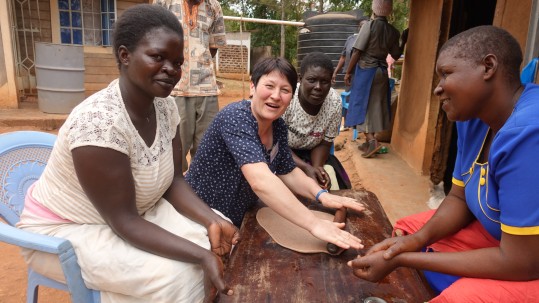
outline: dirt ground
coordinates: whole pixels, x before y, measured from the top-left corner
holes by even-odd
[[[10,245],[0,243],[0,303],[17,303],[26,302],[27,268],[18,248]],[[228,103],[240,100],[249,96],[249,85],[248,81],[244,81],[220,78],[219,80],[223,84],[222,93],[219,97],[219,102],[220,108],[224,107]],[[350,148],[341,148],[346,142],[346,137],[347,133],[341,133],[336,142],[336,155],[349,175],[353,188],[361,188],[361,184],[360,179],[351,159],[352,153]],[[45,287],[40,287],[39,294],[40,302],[66,303],[70,301],[69,295],[65,292]],[[0,128],[0,133],[9,131],[29,129],[24,127],[19,127],[15,128]],[[32,130],[37,130],[33,127]]]

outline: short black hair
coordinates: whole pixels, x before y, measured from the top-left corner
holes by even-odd
[[[251,80],[255,87],[256,87],[261,77],[275,71],[277,71],[286,77],[289,83],[292,87],[292,93],[294,94],[296,90],[297,86],[298,77],[297,72],[293,65],[289,61],[284,58],[280,57],[268,57],[259,60],[255,65],[252,72],[251,76]]]
[[[183,41],[183,29],[176,16],[166,8],[157,5],[143,4],[137,4],[124,11],[115,24],[113,34],[113,50],[115,54],[118,65],[120,64],[118,51],[119,47],[123,45],[131,52],[133,52],[142,38],[149,32],[157,28],[167,28],[177,33]]]
[[[440,54],[445,51],[450,51],[457,58],[462,58],[474,64],[479,64],[487,54],[491,54],[495,55],[506,78],[510,81],[520,81],[520,66],[523,60],[521,48],[519,44],[511,34],[502,28],[486,25],[488,26],[477,26],[456,35],[447,41],[440,50]]]
[[[310,52],[302,59],[300,67],[300,75],[304,75],[308,69],[308,68],[313,67],[320,67],[332,73],[333,73],[334,69],[331,59],[325,54],[321,52]]]

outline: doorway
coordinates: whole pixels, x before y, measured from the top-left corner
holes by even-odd
[[[482,25],[492,25],[497,2],[496,0],[453,0],[448,39],[468,29]],[[446,159],[445,163],[439,163],[446,168],[438,170],[439,174],[443,172],[443,176],[435,176],[438,178],[433,178],[431,173],[431,179],[443,179],[444,185],[444,190],[447,195],[452,185],[452,175],[455,163],[457,151],[457,135],[455,123],[448,120],[444,112],[440,110],[438,119],[443,121],[439,130],[448,140],[446,140],[440,151],[446,155],[441,159]]]

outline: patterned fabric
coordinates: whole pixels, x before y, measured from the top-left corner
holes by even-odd
[[[341,123],[342,107],[342,102],[339,96],[335,90],[331,88],[318,114],[314,116],[310,115],[302,108],[298,96],[300,87],[299,83],[296,92],[288,108],[282,117],[288,127],[288,144],[293,149],[303,149],[310,150],[317,146],[324,140],[328,142],[333,142],[335,138],[339,133],[339,128]]]
[[[33,198],[62,218],[81,224],[105,224],[103,219],[85,194],[76,176],[71,151],[75,148],[83,146],[93,146],[113,149],[129,156],[133,172],[139,214],[143,213],[158,201],[171,184],[174,170],[172,163],[172,140],[175,136],[179,120],[176,106],[172,98],[156,98],[154,103],[158,128],[154,143],[148,147],[132,123],[122,100],[117,79],[106,88],[88,98],[75,108],[59,131],[58,137],[45,170],[37,182],[33,192]],[[20,221],[26,224],[25,218],[23,213]]]
[[[243,100],[229,105],[221,110],[210,125],[204,136],[194,159],[186,175],[186,180],[199,196],[203,200],[211,207],[221,212],[239,227],[247,210],[255,204],[258,198],[241,172],[241,167],[246,164],[263,162],[267,164],[272,172],[278,175],[288,174],[296,167],[289,149],[287,139],[287,129],[283,120],[279,119],[273,122],[273,149],[267,152],[258,135],[258,124],[251,111],[251,101]]]
[[[218,95],[219,91],[216,80],[213,61],[210,51],[211,48],[217,49],[226,46],[226,41],[225,28],[222,10],[218,0],[203,0],[197,7],[193,6],[193,12],[197,9],[196,20],[192,20],[195,16],[190,16],[189,12],[185,12],[184,5],[188,0],[155,0],[155,3],[168,9],[175,14],[182,25],[184,32],[184,55],[185,61],[182,67],[182,77],[172,92],[172,96],[205,96]]]
[[[539,86],[534,84],[527,84],[511,115],[493,139],[489,152],[488,163],[479,163],[478,161],[489,127],[480,120],[472,120],[464,122],[457,122],[458,140],[458,151],[453,174],[453,183],[458,186],[464,186],[467,204],[470,210],[492,236],[499,240],[503,232],[516,235],[539,235],[539,229],[539,179],[537,175],[539,168],[539,122],[537,118],[539,114]]]

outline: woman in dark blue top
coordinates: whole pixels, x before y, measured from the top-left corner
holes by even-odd
[[[318,219],[297,199],[296,194],[321,202],[325,207],[336,208],[346,207],[359,211],[363,210],[363,205],[350,198],[333,195],[324,190],[312,179],[295,166],[287,141],[287,128],[281,117],[290,103],[297,85],[297,75],[293,66],[283,58],[265,58],[254,66],[250,88],[252,97],[251,101],[244,100],[229,105],[219,112],[205,134],[186,176],[187,181],[201,198],[211,207],[218,210],[231,219],[236,226],[240,226],[245,212],[260,199],[282,217],[307,230],[316,237],[344,248],[357,248],[362,247],[358,238],[341,229],[344,225]]]
[[[406,266],[424,270],[427,279],[441,294],[429,302],[538,302],[539,295],[539,86],[532,84],[522,85],[519,76],[522,54],[518,42],[505,30],[491,26],[479,26],[463,32],[449,40],[441,49],[435,69],[441,81],[433,92],[440,98],[442,108],[450,120],[457,121],[458,139],[458,153],[453,174],[453,185],[450,192],[435,213],[414,215],[398,221],[395,227],[409,235],[387,239],[371,248],[366,255],[349,263],[357,276],[372,281],[379,280],[397,267]],[[423,248],[437,253],[418,252]]]

